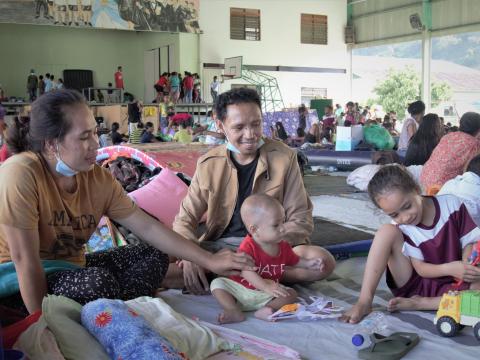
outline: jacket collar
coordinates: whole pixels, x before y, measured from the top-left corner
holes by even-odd
[[[265,144],[259,149],[260,153],[256,173],[256,177],[262,173],[266,172],[266,179],[270,181],[270,176],[268,160],[268,154],[277,150],[274,144],[274,140],[264,138]],[[231,160],[230,155],[230,151],[227,149],[225,144],[216,147],[203,156],[202,163],[209,159],[216,158],[225,158],[229,166],[235,169],[235,167]]]

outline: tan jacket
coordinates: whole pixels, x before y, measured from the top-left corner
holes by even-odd
[[[220,238],[232,218],[238,195],[238,182],[237,171],[224,144],[213,149],[199,159],[195,173],[187,195],[181,205],[180,212],[176,217],[172,229],[191,241],[212,241]],[[313,230],[312,205],[304,186],[295,152],[281,142],[265,139],[265,143],[261,148],[253,184],[252,193],[266,193],[278,199],[284,205],[289,231],[287,240],[293,245],[309,243],[309,238]],[[205,212],[207,212],[206,232],[198,239],[196,232],[200,220]]]

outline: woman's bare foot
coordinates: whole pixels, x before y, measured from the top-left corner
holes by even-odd
[[[410,298],[397,297],[390,300],[387,306],[387,310],[391,312],[397,311],[408,310],[437,310],[440,302],[440,297],[421,297],[417,295]]]
[[[238,309],[233,309],[229,310],[225,310],[221,313],[218,315],[217,320],[219,324],[223,324],[241,322],[245,320],[245,317],[243,313]]]
[[[269,319],[269,316],[273,314],[274,312],[272,308],[267,306],[261,308],[254,313],[254,316],[260,319],[267,321],[273,321]]]
[[[357,323],[360,321],[367,315],[372,311],[371,305],[371,301],[367,303],[357,302],[352,308],[347,311],[340,317],[340,321],[347,322],[353,324]]]

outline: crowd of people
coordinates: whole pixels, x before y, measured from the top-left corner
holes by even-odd
[[[403,121],[401,129],[397,125],[397,115],[395,111],[380,112],[377,108],[372,109],[368,106],[362,107],[350,100],[343,108],[339,103],[334,106],[328,105],[324,108],[324,114],[319,121],[312,121],[307,129],[308,108],[302,104],[298,109],[298,127],[295,134],[288,134],[282,122],[278,121],[270,127],[271,138],[282,141],[288,145],[296,147],[305,144],[318,144],[331,145],[335,143],[336,139],[337,126],[349,127],[359,125],[365,128],[373,127],[385,137],[389,138],[396,145],[388,150],[394,148],[407,165],[418,165],[431,152],[438,142],[441,135],[445,133],[459,131],[458,126],[454,126],[450,123],[444,123],[444,118],[434,114],[429,114],[426,121],[420,130],[420,124],[424,116],[425,106],[421,100],[411,103],[407,109],[409,116]],[[369,143],[364,141],[358,149],[386,150],[383,148],[378,148],[375,143]],[[417,130],[421,131],[416,137],[412,139]],[[411,147],[408,156],[406,150]],[[426,134],[433,135],[427,139]]]
[[[34,101],[37,97],[42,95],[51,91],[60,90],[64,88],[64,84],[62,78],[55,79],[54,75],[46,72],[45,76],[41,75],[37,76],[33,68],[27,78],[27,86],[26,86],[29,97],[30,102]]]

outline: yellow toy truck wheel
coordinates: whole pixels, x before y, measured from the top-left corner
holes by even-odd
[[[477,322],[473,328],[474,334],[474,335],[479,342],[480,340],[480,322]]]
[[[456,335],[458,333],[459,329],[459,324],[452,318],[448,316],[444,316],[439,319],[438,318],[437,324],[436,326],[438,331],[442,336],[447,337],[452,337]]]

